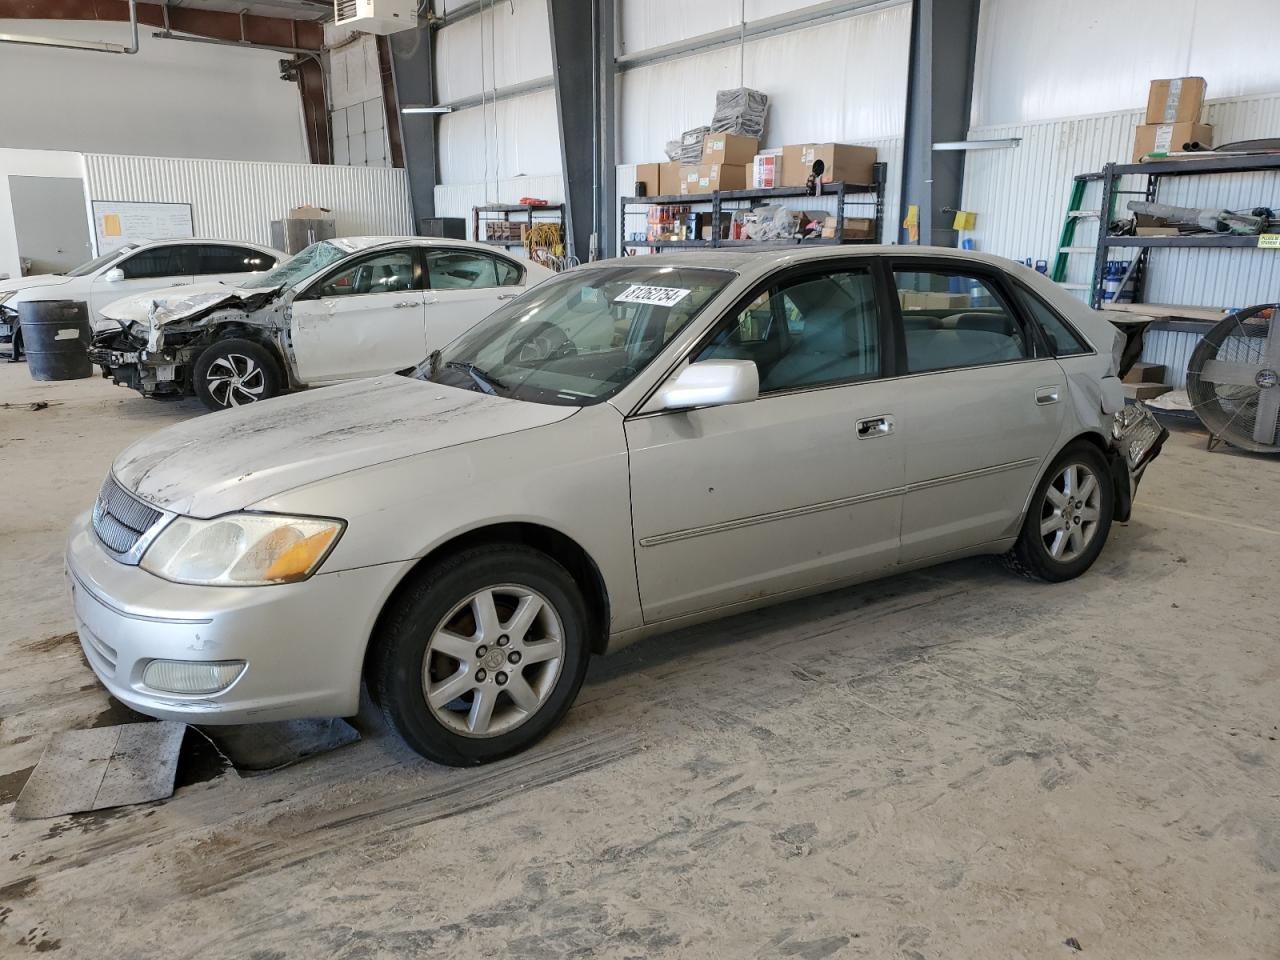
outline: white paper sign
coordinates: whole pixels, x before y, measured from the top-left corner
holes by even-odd
[[[93,207],[98,254],[102,254],[119,248],[130,242],[140,242],[194,237],[191,205],[187,203],[164,203],[104,201],[94,200]]]
[[[663,287],[640,284],[632,284],[628,289],[615,298],[614,302],[649,304],[662,307],[672,307],[692,292],[688,289]]]

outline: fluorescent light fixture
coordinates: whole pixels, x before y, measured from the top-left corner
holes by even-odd
[[[401,108],[401,114],[442,114],[451,113],[453,108],[449,106],[409,106]]]
[[[1012,136],[1012,138],[958,141],[934,143],[932,147],[933,151],[960,151],[994,149],[1016,147],[1020,145],[1022,138]]]

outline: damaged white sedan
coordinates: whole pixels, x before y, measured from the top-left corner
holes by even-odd
[[[525,748],[551,729],[574,701],[591,657],[657,632],[960,557],[1002,554],[1017,571],[1052,582],[1083,575],[1103,550],[1112,522],[1128,519],[1139,480],[1168,435],[1142,406],[1125,406],[1120,380],[1123,337],[1111,323],[1035,272],[992,256],[894,246],[672,254],[596,262],[551,279],[499,310],[406,375],[384,376],[175,425],[135,444],[117,458],[95,504],[71,529],[66,560],[86,659],[110,693],[142,713],[208,725],[355,714],[365,683],[396,731],[421,754],[452,765],[486,762]]]
[[[90,358],[102,368],[104,376],[156,399],[196,394],[211,410],[239,406],[295,390],[412,367],[431,351],[451,341],[502,304],[554,273],[542,266],[513,258],[482,244],[443,239],[364,237],[319,241],[272,270],[237,281],[186,285],[118,300],[104,308],[93,339]]]

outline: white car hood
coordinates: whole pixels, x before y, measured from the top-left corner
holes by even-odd
[[[42,274],[16,278],[0,281],[0,294],[44,286],[57,286],[70,282],[73,278],[64,275],[50,274]]]
[[[168,427],[131,445],[116,459],[112,470],[117,481],[144,500],[169,511],[205,518],[241,509],[297,487],[356,469],[549,424],[568,418],[578,409],[513,400],[393,375],[389,375],[276,399],[233,410],[221,411]]]
[[[109,320],[125,323],[136,322],[143,324],[150,324],[154,307],[154,325],[161,326],[199,314],[222,304],[272,293],[274,288],[243,288],[215,281],[162,288],[114,301],[101,310],[101,316]]]

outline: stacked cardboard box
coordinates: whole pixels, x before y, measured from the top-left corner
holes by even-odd
[[[1135,136],[1133,159],[1135,164],[1151,153],[1181,152],[1189,147],[1209,149],[1213,144],[1213,127],[1200,122],[1207,82],[1201,77],[1183,77],[1152,81],[1150,89],[1144,124],[1138,127]]]

